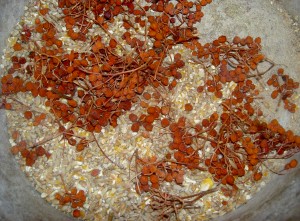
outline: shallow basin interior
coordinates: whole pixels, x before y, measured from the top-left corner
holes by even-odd
[[[237,35],[245,36],[249,35],[262,37],[263,41],[264,52],[277,63],[281,63],[287,66],[288,71],[298,82],[300,79],[300,34],[298,24],[300,13],[300,4],[299,0],[279,0],[275,1],[265,0],[255,0],[251,1],[243,0],[216,0],[210,6],[205,9],[205,17],[201,23],[200,34],[204,41],[208,41],[222,34],[224,34],[231,37]],[[8,150],[10,146],[6,129],[6,119],[4,110],[0,110],[0,165],[1,169],[0,174],[0,220],[11,220],[15,221],[28,220],[41,220],[45,221],[49,220],[73,220],[73,218],[64,214],[47,204],[34,189],[32,185],[27,179]],[[299,211],[300,203],[300,168],[291,171],[288,175],[278,177],[266,185],[263,190],[247,203],[234,211],[216,220],[300,220],[300,215]],[[5,40],[22,14],[27,1],[21,0],[0,0],[0,47],[2,55],[2,50],[5,46]],[[299,133],[299,112],[295,117],[285,114],[279,114],[280,120],[288,127],[295,130]],[[299,154],[296,158],[300,159]]]

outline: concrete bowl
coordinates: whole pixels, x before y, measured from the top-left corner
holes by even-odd
[[[289,73],[298,81],[300,80],[300,42],[299,38],[300,34],[297,22],[300,16],[300,4],[299,0],[221,0],[214,0],[212,4],[205,8],[205,16],[200,26],[200,35],[204,42],[224,34],[232,37],[236,35],[245,36],[249,35],[262,37],[264,50],[265,54],[277,63],[285,64]],[[74,220],[73,218],[53,208],[40,197],[19,167],[13,156],[9,152],[10,145],[8,141],[5,112],[0,109],[0,168],[0,220],[7,221],[63,221]],[[282,221],[292,221],[300,220],[300,170],[299,167],[287,175],[283,176],[278,176],[269,183],[257,194],[248,203],[225,215],[216,219],[222,221],[232,220],[251,221],[263,220]],[[23,13],[25,4],[29,1],[23,0],[0,0],[0,43],[1,55],[7,38],[20,17]],[[277,117],[286,127],[293,129],[299,133],[299,109],[297,114],[293,117],[286,113],[279,113]],[[299,153],[296,157],[300,160]]]

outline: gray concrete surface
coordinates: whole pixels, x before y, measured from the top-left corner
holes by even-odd
[[[283,6],[291,16],[292,18],[293,19],[299,22],[300,20],[300,0],[274,0],[277,2],[282,5],[283,5]]]
[[[295,32],[297,28],[290,19],[286,12],[280,10],[283,6],[288,7],[287,11],[295,21],[299,16],[299,0],[273,0],[274,4],[270,4],[270,0],[215,0],[213,4],[209,5],[205,10],[205,16],[200,26],[200,35],[203,41],[207,41],[220,35],[225,34],[232,37],[236,35],[244,36],[249,35],[263,37],[264,52],[273,60],[277,63],[286,64],[288,72],[292,74],[299,82],[300,78],[300,46],[299,33]],[[6,119],[2,110],[0,113],[0,221],[58,221],[73,220],[69,217],[56,210],[42,200],[21,171],[8,150],[9,146],[6,129]],[[221,221],[237,220],[255,221],[259,220],[290,221],[300,220],[300,181],[300,171],[299,168],[286,176],[278,177],[264,188],[261,192],[246,204],[231,213],[217,219]],[[12,29],[18,18],[22,13],[25,0],[0,0],[0,44],[1,54],[8,34]],[[298,114],[292,117],[285,112],[280,113],[279,118],[287,127],[295,129],[300,133],[299,122],[299,110]]]

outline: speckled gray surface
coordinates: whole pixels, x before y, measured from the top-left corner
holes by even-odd
[[[293,20],[294,18],[294,20],[299,22],[300,20],[300,1],[298,0],[275,0],[275,1],[280,3],[280,4],[284,5],[285,8],[290,15]]]
[[[282,8],[282,5],[270,4],[270,0],[215,0],[213,4],[209,5],[205,10],[205,16],[201,24],[200,34],[203,41],[217,37],[223,33],[229,36],[242,35],[262,36],[263,40],[264,51],[271,59],[278,63],[286,65],[289,72],[299,81],[300,79],[300,46],[299,33],[296,33],[297,27]],[[57,211],[41,199],[19,168],[8,150],[9,145],[5,126],[7,122],[3,112],[0,109],[0,221],[65,221],[73,219]],[[259,220],[292,221],[300,220],[300,170],[298,169],[286,176],[279,177],[274,181],[269,184],[257,195],[245,205],[242,206],[233,212],[216,220],[239,220],[254,221]],[[0,49],[2,50],[5,44],[5,40],[12,29],[18,18],[22,13],[26,1],[20,0],[0,0]],[[273,3],[285,3],[294,21],[299,20],[300,10],[300,0],[274,0]],[[299,133],[299,114],[293,118],[285,112],[280,115],[280,120],[286,124],[290,128],[295,128]]]

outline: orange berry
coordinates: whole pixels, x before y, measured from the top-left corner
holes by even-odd
[[[169,126],[170,125],[170,121],[166,118],[165,118],[161,120],[161,126],[164,127],[164,128]]]
[[[93,169],[91,172],[91,176],[95,177],[99,175],[100,171],[99,169]]]
[[[82,143],[78,143],[76,146],[76,151],[78,151],[79,152],[84,150],[86,146],[87,145],[85,145]]]
[[[12,149],[10,149],[12,154],[15,155],[19,153],[20,151],[20,147],[17,145],[14,146],[10,148]]]
[[[12,107],[11,103],[5,103],[5,109],[7,110],[11,110],[12,108]]]
[[[165,178],[165,181],[168,182],[172,182],[173,178],[172,174],[170,173],[168,173]]]
[[[153,183],[158,183],[159,181],[158,176],[154,174],[150,176],[150,182]]]
[[[218,39],[219,43],[225,43],[227,40],[226,36],[222,35],[224,36],[220,36]]]
[[[151,173],[155,173],[157,171],[157,167],[155,165],[151,165],[150,164],[149,169]]]
[[[276,99],[278,96],[278,90],[274,90],[271,94],[271,98],[274,99]]]
[[[284,73],[284,69],[283,68],[279,68],[277,71],[278,74],[281,75]]]
[[[151,99],[151,94],[147,92],[144,92],[143,95],[143,97],[147,100]]]
[[[40,9],[40,14],[44,16],[45,15],[49,12],[49,8],[42,8],[44,9]]]
[[[136,123],[132,124],[131,129],[133,132],[138,132],[139,131],[140,125],[137,121]]]
[[[19,51],[22,50],[22,45],[19,43],[15,43],[13,47],[13,48],[15,51]]]
[[[193,106],[189,103],[185,104],[185,111],[189,111],[188,112],[193,110]]]
[[[147,185],[148,183],[148,176],[147,176],[141,175],[143,176],[140,176],[139,180],[142,185]]]
[[[33,115],[31,111],[25,111],[24,113],[24,117],[29,120],[30,119],[31,119]]]
[[[170,111],[170,107],[166,106],[162,106],[164,107],[161,107],[161,112],[163,115],[167,115]]]
[[[263,173],[257,172],[255,173],[254,173],[253,177],[255,181],[257,181],[261,179],[262,178],[262,174]]]
[[[235,181],[234,177],[232,175],[228,175],[226,178],[226,180],[227,184],[232,185],[234,185],[234,181]]]
[[[298,162],[296,159],[292,159],[294,160],[291,160],[289,164],[290,168],[295,168],[297,166]]]
[[[81,216],[80,210],[76,209],[73,211],[73,217],[76,217],[77,218]]]

